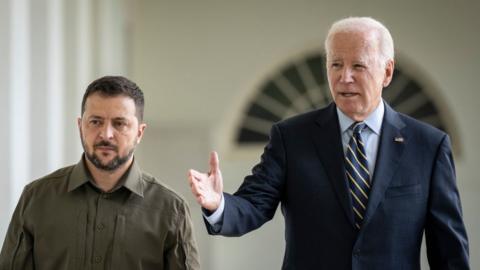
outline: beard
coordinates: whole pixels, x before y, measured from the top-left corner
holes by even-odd
[[[82,144],[86,158],[98,169],[111,172],[114,171],[124,164],[132,157],[135,147],[135,145],[131,148],[125,156],[120,156],[118,152],[118,147],[114,145],[107,141],[101,141],[93,145],[92,153],[88,152],[88,148],[84,141],[82,136]],[[109,147],[117,154],[112,160],[107,163],[103,163],[97,154],[95,154],[95,149],[98,147]]]

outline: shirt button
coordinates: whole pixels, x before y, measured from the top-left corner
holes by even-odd
[[[101,223],[97,225],[97,229],[101,231],[102,230],[106,227],[105,226],[103,223]]]
[[[108,199],[109,197],[109,195],[107,194],[103,194],[102,197],[104,199]]]
[[[97,256],[96,255],[94,259],[95,263],[99,264],[97,263],[100,263],[102,261],[102,257],[98,255]]]

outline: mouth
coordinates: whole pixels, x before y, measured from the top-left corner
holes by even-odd
[[[111,153],[116,153],[117,151],[117,147],[113,145],[96,145],[94,148],[95,151],[99,151],[100,152],[104,154],[102,155],[109,155]]]
[[[349,98],[357,96],[359,96],[359,94],[354,92],[339,92],[339,95],[342,97]]]
[[[94,148],[101,151],[113,151],[117,150],[113,147],[101,146],[99,146],[97,147]]]

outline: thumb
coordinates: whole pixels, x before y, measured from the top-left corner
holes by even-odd
[[[219,163],[218,154],[214,151],[213,150],[210,154],[210,162],[209,160],[210,166],[210,174],[216,174],[219,170]]]

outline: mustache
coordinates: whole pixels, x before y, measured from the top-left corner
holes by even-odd
[[[116,151],[118,150],[118,147],[115,145],[107,141],[101,141],[99,142],[94,145],[94,148],[103,147],[107,147],[111,148]]]

